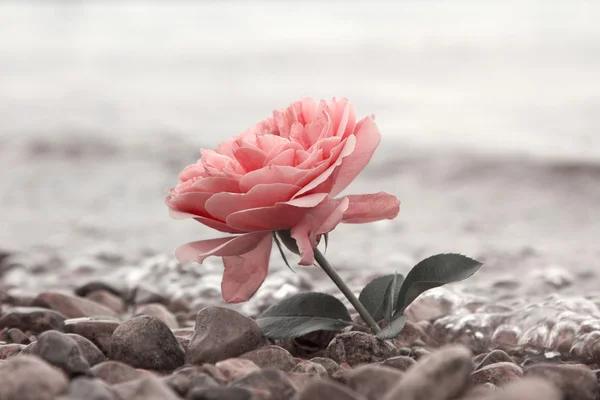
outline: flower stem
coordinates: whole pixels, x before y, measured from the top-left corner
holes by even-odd
[[[317,247],[313,248],[315,260],[340,290],[358,312],[364,322],[368,324],[371,330],[375,335],[381,332],[380,328],[369,313],[331,265]]]

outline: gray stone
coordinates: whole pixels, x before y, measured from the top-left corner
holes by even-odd
[[[126,363],[134,367],[162,371],[173,370],[184,364],[184,351],[171,331],[160,319],[144,315],[134,317],[120,325],[113,333],[110,345],[109,358]]]
[[[326,368],[321,364],[313,361],[301,360],[290,372],[301,374],[317,377],[323,378],[327,378],[329,375]]]
[[[176,318],[163,304],[157,303],[148,303],[150,304],[145,304],[138,307],[135,313],[136,316],[141,315],[147,315],[152,316],[159,319],[165,323],[170,329],[175,329],[179,328],[179,324]]]
[[[59,369],[50,365],[38,357],[27,355],[15,356],[1,363],[0,364],[0,399],[7,400],[53,400],[58,395],[66,391],[69,383],[66,375]]]
[[[114,389],[122,399],[131,400],[180,400],[180,397],[165,383],[160,379],[151,374],[145,374],[142,378],[121,383],[113,386]]]
[[[321,365],[326,369],[328,375],[330,376],[334,373],[335,373],[341,370],[342,368],[338,363],[333,360],[329,358],[319,357],[314,357],[309,360],[309,361],[320,364]]]
[[[260,370],[260,367],[256,365],[253,361],[247,359],[237,358],[230,358],[216,363],[215,366],[228,381],[232,381],[243,377],[247,375],[252,372]]]
[[[83,355],[77,341],[63,333],[52,330],[43,333],[38,336],[38,340],[30,345],[30,353],[36,355],[51,364],[63,370],[68,376],[72,377],[82,375],[92,376],[90,365]]]
[[[348,370],[343,376],[343,383],[352,389],[356,392],[361,394],[370,400],[379,400],[393,387],[399,383],[404,373],[393,368],[375,364],[370,365],[362,365],[352,370]]]
[[[382,362],[382,365],[394,368],[401,371],[405,371],[416,364],[416,361],[410,357],[406,356],[397,356],[388,359]]]
[[[163,378],[164,382],[179,395],[185,398],[190,391],[191,390],[196,389],[200,390],[219,386],[215,380],[207,374],[203,372],[196,366],[192,366],[190,367],[184,367]]]
[[[469,385],[471,372],[473,371],[473,365],[471,359],[471,353],[467,348],[460,346],[449,346],[440,349],[419,361],[415,367],[408,369],[398,384],[387,393],[383,400],[393,400],[397,399],[410,400],[426,399],[431,400],[448,400],[460,395]]]
[[[549,380],[562,392],[564,400],[593,400],[595,399],[598,382],[595,374],[588,368],[582,365],[535,364],[525,369],[524,375],[530,377],[537,377]]]
[[[88,339],[93,343],[106,355],[108,354],[110,347],[110,343],[114,330],[120,325],[120,321],[109,319],[103,319],[89,318],[85,318],[69,319],[64,322],[64,331],[68,333],[75,333]]]
[[[126,364],[116,361],[112,361],[108,360],[100,363],[92,367],[91,369],[95,376],[112,385],[137,379],[144,375],[144,372],[138,370]]]
[[[215,363],[224,359],[236,357],[260,347],[264,344],[264,338],[260,329],[255,321],[233,310],[219,307],[207,307],[198,312],[195,325],[195,331],[188,346],[185,358],[187,364]]]
[[[239,358],[247,359],[252,361],[261,368],[272,367],[286,372],[292,370],[297,363],[289,352],[281,347],[272,345],[264,346],[243,354]]]
[[[245,388],[263,400],[289,400],[295,395],[296,391],[295,387],[286,376],[284,372],[271,368],[267,368],[253,372],[231,383],[230,387],[240,387]]]
[[[524,378],[507,385],[502,390],[495,393],[493,397],[490,398],[493,400],[561,400],[566,399],[558,389],[550,381],[538,378]]]
[[[497,386],[501,386],[519,379],[523,374],[522,368],[512,362],[499,362],[497,363],[487,365],[479,369],[472,373],[472,382],[476,385],[481,385],[485,383],[491,383]]]
[[[505,352],[501,350],[494,350],[486,354],[485,354],[481,361],[477,363],[476,370],[480,369],[488,365],[497,363],[502,362],[507,362],[514,363],[513,359]]]
[[[28,331],[37,334],[49,330],[62,330],[66,317],[58,312],[46,308],[34,307],[15,307],[7,310],[0,318],[0,329],[9,328],[17,328],[23,331]]]
[[[58,397],[56,400],[83,400],[81,399],[90,400],[121,400],[115,391],[99,379],[92,379],[84,377],[80,377],[73,380],[70,384],[66,394]]]
[[[56,311],[68,318],[73,318],[99,316],[104,316],[113,317],[117,315],[113,310],[100,304],[82,297],[72,296],[59,292],[47,291],[39,294],[34,300],[32,304],[34,306],[45,307]]]
[[[299,400],[367,400],[364,396],[351,390],[351,389],[332,381],[320,380],[316,380],[307,386],[301,391],[296,399]],[[401,400],[401,397],[397,398]]]
[[[82,336],[77,334],[72,334],[70,333],[65,335],[73,339],[77,342],[82,354],[87,361],[90,366],[95,365],[106,360],[106,357],[95,344],[88,339]]]
[[[247,389],[234,387],[221,387],[223,388],[193,389],[186,398],[186,400],[258,400],[260,399]]]

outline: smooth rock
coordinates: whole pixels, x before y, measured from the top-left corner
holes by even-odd
[[[588,368],[583,366],[548,364],[537,364],[527,367],[524,372],[524,375],[530,377],[537,377],[549,380],[563,393],[564,400],[591,400],[595,399],[598,382],[594,373]]]
[[[393,340],[393,341],[397,347],[411,347],[416,344],[423,345],[421,344],[432,345],[437,345],[437,343],[419,326],[415,323],[411,321],[407,321],[399,336]]]
[[[100,380],[83,377],[79,377],[71,381],[67,393],[57,398],[56,400],[121,400],[121,399],[114,390]]]
[[[133,289],[132,296],[132,300],[135,305],[154,303],[166,304],[170,303],[169,302],[168,298],[162,294],[158,292],[158,290],[144,284],[142,284]]]
[[[107,360],[92,367],[91,369],[94,375],[99,378],[112,385],[137,379],[144,375],[144,373],[126,364],[116,361]]]
[[[162,371],[173,370],[184,364],[184,352],[170,329],[160,320],[154,317],[144,315],[131,318],[120,325],[113,333],[110,344],[109,359],[124,362],[134,367]]]
[[[299,400],[367,400],[364,396],[336,382],[323,380],[316,380],[308,385],[301,391],[296,399]],[[402,399],[399,396],[398,399]]]
[[[343,383],[352,389],[356,392],[361,394],[370,400],[379,400],[393,387],[398,384],[403,377],[404,373],[393,368],[375,364],[363,365],[344,373],[343,378]]]
[[[230,384],[231,387],[241,387],[246,388],[262,400],[289,400],[295,395],[296,389],[287,377],[284,372],[271,368],[265,368],[247,375],[242,378],[235,381]]]
[[[89,294],[96,291],[103,291],[108,292],[125,300],[126,296],[124,290],[120,290],[117,286],[112,284],[108,282],[100,281],[90,281],[78,287],[74,291],[76,295],[81,297],[85,297]]]
[[[125,312],[127,307],[125,301],[120,297],[106,290],[95,290],[85,295],[85,299],[86,298],[97,303],[109,308],[119,315]]]
[[[145,304],[139,307],[136,311],[134,315],[136,316],[141,315],[147,315],[152,316],[159,319],[165,323],[170,329],[175,329],[179,328],[179,324],[176,318],[163,304],[157,303],[152,303],[148,304]]]
[[[488,365],[497,363],[504,362],[514,363],[513,359],[505,352],[502,350],[494,350],[486,354],[485,354],[481,361],[477,363],[476,370],[480,369]]]
[[[327,348],[327,357],[339,363],[347,363],[351,366],[379,362],[396,355],[397,349],[386,342],[370,334],[362,332],[347,332],[336,336]]]
[[[193,366],[191,367],[184,367],[163,378],[164,382],[179,395],[185,398],[191,389],[206,389],[220,386],[215,380],[207,374],[200,371],[198,367]]]
[[[70,333],[65,335],[71,338],[76,341],[80,349],[83,356],[87,361],[90,366],[95,365],[106,360],[106,356],[102,352],[95,344],[88,339],[80,335]]]
[[[496,392],[491,399],[495,400],[567,400],[551,381],[538,378],[524,378],[507,385],[500,391]]]
[[[198,312],[195,325],[195,331],[189,344],[185,358],[187,364],[215,363],[224,359],[237,357],[259,347],[264,344],[264,338],[260,329],[255,321],[233,310],[219,307],[207,307]]]
[[[398,356],[392,357],[387,359],[382,362],[382,365],[394,368],[400,371],[405,371],[416,364],[416,362],[413,358],[406,356]]]
[[[9,328],[17,328],[23,331],[29,331],[36,334],[49,330],[62,330],[65,316],[55,311],[46,308],[32,307],[15,307],[7,310],[0,318],[0,329]]]
[[[247,375],[252,372],[260,370],[260,367],[256,365],[253,361],[247,359],[237,358],[231,358],[221,361],[217,362],[215,365],[222,374],[228,381],[232,381],[243,377]]]
[[[187,395],[186,400],[260,400],[254,394],[245,388],[231,387],[223,387],[219,388],[215,388],[203,389],[199,388],[191,390],[189,394]]]
[[[68,318],[73,318],[99,316],[115,317],[117,314],[111,309],[93,301],[80,297],[67,295],[59,292],[47,291],[39,294],[33,301],[32,305],[35,306],[48,308],[56,311]]]
[[[272,345],[267,345],[243,354],[239,358],[247,359],[252,361],[261,368],[272,367],[286,372],[292,370],[297,363],[289,352],[281,347]]]
[[[310,376],[323,378],[327,378],[329,375],[327,369],[321,364],[316,362],[305,360],[301,360],[291,371],[291,372]]]
[[[15,356],[1,363],[0,364],[0,399],[5,400],[53,400],[58,395],[66,391],[69,383],[66,375],[59,369],[50,365],[38,357],[27,355]]]
[[[482,385],[489,382],[497,386],[501,386],[516,380],[520,379],[523,374],[522,368],[512,362],[499,362],[497,363],[487,365],[479,369],[472,373],[472,382],[476,385]]]
[[[145,374],[142,378],[121,383],[113,386],[114,389],[122,399],[131,400],[180,400],[180,397],[165,383],[160,379],[151,374]]]
[[[407,400],[427,399],[432,400],[445,400],[454,398],[463,392],[468,386],[473,366],[471,359],[471,353],[467,348],[460,346],[447,346],[436,351],[419,361],[414,367],[407,370],[400,382],[389,391],[383,399],[388,400],[402,399]]]
[[[0,360],[3,360],[18,354],[26,348],[26,346],[25,345],[17,344],[7,344],[5,345],[0,345]]]
[[[6,333],[7,338],[9,339],[11,343],[22,344],[28,344],[31,342],[29,338],[24,332],[17,328],[10,328]]]
[[[85,318],[69,319],[64,322],[64,332],[77,334],[86,338],[96,345],[106,356],[109,351],[112,334],[121,323],[118,320],[89,318]]]
[[[319,357],[314,357],[309,360],[309,361],[320,364],[321,365],[326,369],[328,375],[330,376],[334,373],[342,369],[342,368],[338,363],[333,360],[329,358]]]
[[[52,330],[44,332],[38,336],[38,340],[30,345],[30,353],[36,355],[52,365],[63,370],[68,376],[73,377],[81,375],[92,376],[89,363],[84,357],[76,340],[63,333]]]

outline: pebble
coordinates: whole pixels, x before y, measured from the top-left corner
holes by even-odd
[[[337,335],[327,348],[327,357],[339,363],[347,363],[351,366],[379,362],[396,355],[397,349],[392,345],[368,333],[360,332],[348,332]]]
[[[189,391],[196,389],[202,389],[218,387],[219,385],[214,379],[204,372],[200,371],[198,367],[193,366],[191,367],[184,367],[177,370],[171,374],[163,378],[164,382],[179,395],[185,398]]]
[[[544,379],[536,378],[524,378],[507,385],[502,390],[495,393],[491,400],[565,400],[567,399],[551,382]]]
[[[487,365],[473,372],[472,377],[472,382],[476,385],[481,385],[488,382],[498,386],[501,386],[519,379],[523,374],[522,368],[512,362],[500,362]]]
[[[22,344],[28,344],[31,342],[29,338],[24,332],[17,328],[10,328],[6,333],[7,338],[9,339],[11,343]]]
[[[284,372],[271,368],[266,368],[251,373],[231,383],[230,387],[240,387],[245,388],[256,395],[263,400],[290,400],[296,393],[296,388],[286,376]]]
[[[393,340],[397,347],[411,347],[416,344],[424,344],[428,345],[433,346],[437,345],[434,340],[430,338],[428,334],[419,326],[415,323],[411,321],[407,321],[399,336]]]
[[[505,352],[501,350],[494,350],[486,354],[482,354],[483,358],[477,364],[476,370],[480,369],[488,365],[497,363],[502,362],[507,362],[512,363],[513,359]]]
[[[95,365],[91,369],[94,375],[99,378],[112,385],[140,378],[144,373],[124,363],[116,361],[108,360]]]
[[[445,400],[454,398],[463,392],[469,384],[471,374],[473,370],[473,365],[471,359],[471,352],[463,346],[447,346],[436,351],[419,361],[416,366],[406,371],[399,383],[386,394],[383,400],[394,400],[400,398],[404,400],[422,399],[435,400]]]
[[[346,372],[343,377],[344,384],[352,389],[356,392],[361,394],[370,400],[379,400],[393,387],[398,384],[403,376],[403,372],[397,370],[393,368],[380,365],[372,364],[360,366]]]
[[[413,358],[406,356],[398,356],[392,357],[387,359],[382,362],[382,365],[394,368],[401,371],[405,371],[416,364],[416,362]]]
[[[59,369],[50,365],[38,357],[27,355],[13,357],[0,364],[0,399],[5,400],[53,400],[58,395],[65,392],[69,384],[67,376]]]
[[[562,392],[564,400],[591,400],[595,399],[598,383],[595,373],[585,366],[546,364],[538,364],[530,366],[525,369],[524,375],[530,377],[537,377],[549,380]]]
[[[141,284],[134,288],[131,295],[132,300],[133,304],[137,305],[153,303],[168,304],[169,302],[168,298],[162,294],[156,289],[144,284]]]
[[[145,374],[142,378],[117,384],[113,386],[114,389],[122,399],[129,400],[180,400],[179,396],[165,383],[163,381],[152,374]]]
[[[315,357],[308,360],[310,361],[319,364],[323,366],[327,372],[328,375],[330,376],[338,371],[342,369],[342,368],[338,363],[333,360],[329,358],[319,357]]]
[[[23,350],[27,347],[25,345],[17,344],[7,344],[5,345],[0,345],[0,360],[3,360],[18,354]]]
[[[321,364],[313,361],[301,360],[290,372],[300,374],[311,376],[313,377],[326,378],[329,376],[327,369]]]
[[[106,360],[106,357],[95,344],[88,339],[80,335],[70,333],[65,335],[71,338],[76,341],[83,356],[87,361],[90,366],[95,365]]]
[[[228,381],[232,381],[243,377],[247,375],[252,372],[260,370],[260,367],[256,365],[253,361],[247,359],[239,358],[231,358],[224,360],[220,361],[215,364],[217,368]]]
[[[116,320],[108,319],[86,318],[69,319],[64,322],[64,332],[77,334],[86,338],[96,345],[105,355],[109,352],[112,334],[121,323]]]
[[[194,389],[187,395],[186,400],[261,400],[250,391],[244,388],[232,387],[221,387],[219,388],[210,388],[206,389],[198,388]]]
[[[170,329],[160,320],[154,317],[143,315],[134,317],[123,323],[114,331],[111,339],[108,357],[113,360],[124,362],[134,367],[162,371],[172,370],[184,364],[185,353]]]
[[[73,296],[58,292],[48,291],[39,294],[34,300],[32,304],[34,306],[49,308],[58,312],[68,318],[73,318],[99,316],[117,317],[117,313],[111,309],[107,307],[95,302],[82,297]]]
[[[165,323],[170,329],[179,329],[179,324],[176,318],[163,304],[157,303],[149,303],[141,306],[137,309],[134,315],[136,316],[141,315],[147,315],[152,316],[159,319]]]
[[[224,359],[236,357],[262,346],[265,340],[260,329],[255,321],[233,310],[219,307],[208,307],[199,311],[196,318],[194,333],[188,346],[185,358],[186,363],[191,364],[215,363]]]
[[[92,291],[85,295],[86,299],[90,300],[109,308],[119,315],[125,312],[127,307],[125,301],[120,297],[109,291],[101,289]]]
[[[351,389],[333,381],[317,380],[303,388],[296,399],[301,400],[367,400],[364,396],[351,390]],[[398,397],[399,400],[402,397]]]
[[[61,396],[57,397],[57,400],[121,400],[115,391],[99,379],[93,379],[85,377],[79,377],[71,381],[67,393]]]
[[[63,370],[68,376],[73,377],[81,375],[92,376],[89,363],[83,355],[77,341],[63,333],[54,330],[50,330],[39,335],[37,341],[32,343],[29,347],[29,353],[37,356],[43,359],[50,364]]]
[[[239,358],[247,359],[252,361],[261,368],[272,367],[286,372],[291,370],[295,367],[297,363],[289,352],[281,347],[273,345],[267,345],[243,354]]]
[[[15,307],[7,310],[0,318],[0,329],[9,328],[17,328],[24,332],[27,331],[37,334],[49,330],[62,330],[65,316],[55,311],[46,308],[34,307]]]
[[[78,296],[83,297],[87,297],[91,293],[97,291],[104,291],[112,294],[124,300],[126,299],[125,290],[119,290],[116,285],[114,285],[108,282],[94,280],[77,287],[74,292]]]

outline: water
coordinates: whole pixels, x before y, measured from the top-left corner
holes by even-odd
[[[51,138],[73,132],[90,137],[160,143],[160,136],[164,131],[184,136],[208,146],[241,131],[277,108],[306,95],[319,98],[348,97],[363,115],[375,113],[387,143],[397,142],[426,149],[455,147],[478,152],[521,153],[562,158],[600,160],[600,33],[598,1],[503,1],[301,2],[77,2],[65,1],[0,3],[0,141],[39,136]]]

